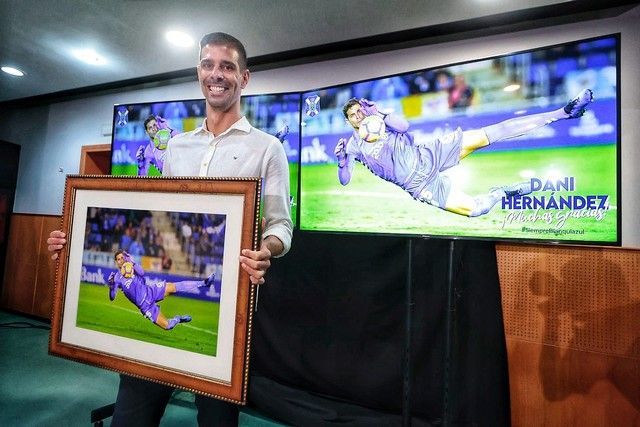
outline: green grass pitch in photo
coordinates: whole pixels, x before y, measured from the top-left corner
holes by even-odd
[[[554,196],[571,195],[597,195],[608,194],[610,209],[600,221],[589,218],[568,218],[562,229],[584,230],[583,234],[558,235],[533,233],[522,228],[525,227],[544,229],[554,225],[539,220],[532,223],[505,222],[510,211],[501,209],[500,203],[487,215],[471,218],[444,211],[412,199],[409,194],[392,184],[374,176],[360,164],[356,163],[350,184],[343,186],[338,181],[336,164],[306,165],[301,170],[301,229],[306,230],[400,234],[432,235],[508,239],[520,238],[531,239],[616,242],[617,228],[616,151],[615,143],[563,148],[477,152],[462,160],[460,165],[447,171],[451,178],[462,184],[462,189],[471,195],[485,194],[493,187],[507,185],[528,180],[522,176],[523,171],[529,171],[533,177],[541,177],[555,169],[560,170],[563,176],[575,176],[575,192],[557,191]],[[551,191],[532,193],[533,196],[550,196]],[[522,214],[532,214],[534,210],[522,210]],[[546,210],[556,216],[558,211]],[[555,164],[549,164],[549,159],[554,159]]]
[[[169,318],[179,314],[187,314],[192,316],[192,321],[178,325],[172,330],[164,330],[153,323],[142,315],[138,309],[120,291],[113,302],[109,300],[109,287],[96,285],[82,282],[80,286],[77,319],[78,327],[165,346],[216,357],[219,319],[219,303],[199,300],[172,295],[168,297],[159,304],[163,313]]]

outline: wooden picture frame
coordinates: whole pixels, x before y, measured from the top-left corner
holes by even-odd
[[[253,309],[255,304],[255,288],[238,262],[241,249],[257,249],[261,185],[261,178],[157,178],[72,175],[66,179],[61,230],[66,233],[67,242],[60,254],[56,269],[49,352],[55,355],[239,404],[246,403],[247,386]],[[114,253],[125,246],[131,259],[145,271],[132,273],[114,262]]]

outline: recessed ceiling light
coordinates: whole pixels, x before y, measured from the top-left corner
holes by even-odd
[[[193,45],[194,41],[192,37],[187,34],[183,32],[177,31],[168,31],[165,35],[166,39],[171,43],[177,46],[184,47],[188,47]]]
[[[512,92],[516,91],[520,89],[520,85],[518,84],[510,84],[503,89],[503,91],[508,92]]]
[[[105,58],[97,53],[92,49],[75,49],[71,51],[75,58],[81,61],[91,65],[103,65],[107,62]]]
[[[8,66],[4,66],[0,68],[0,69],[4,72],[11,75],[20,77],[24,76],[24,72],[16,68]]]

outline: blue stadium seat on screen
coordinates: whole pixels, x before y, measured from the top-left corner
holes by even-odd
[[[556,61],[555,65],[554,76],[557,77],[562,77],[568,73],[577,69],[578,67],[578,59],[571,57],[567,58],[561,58]]]
[[[615,38],[607,38],[603,39],[595,40],[591,42],[590,43],[592,48],[595,49],[608,49],[614,47],[616,42]]]
[[[533,63],[529,68],[528,79],[529,83],[533,85],[542,84],[548,84],[549,80],[549,70],[547,64],[543,63]]]
[[[596,53],[587,56],[586,60],[586,64],[587,68],[599,68],[607,66],[611,64],[609,57],[606,53]]]

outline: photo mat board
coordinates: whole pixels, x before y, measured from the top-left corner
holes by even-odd
[[[160,178],[89,176],[67,176],[61,229],[67,234],[67,242],[57,264],[52,326],[49,349],[52,354],[241,404],[246,403],[247,379],[255,289],[237,261],[241,248],[257,249],[261,182],[260,178]],[[93,224],[117,223],[124,216],[127,229],[152,227],[163,231],[167,241],[177,225],[207,219],[207,227],[192,226],[192,234],[215,233],[211,263],[178,265],[178,256],[169,267],[156,256],[139,255],[132,243],[128,248],[136,255],[127,253],[136,265],[146,271],[127,276],[128,269],[116,267],[113,255],[122,242]],[[144,288],[145,296],[155,296],[155,303],[146,305],[124,290],[146,286],[150,289],[161,288],[160,294]],[[157,316],[160,311],[167,318],[183,318],[171,328],[162,328]],[[121,276],[115,275],[116,290],[110,296],[109,275],[117,269]],[[106,315],[101,324],[86,314],[93,310]],[[188,286],[180,292],[165,292],[179,283]],[[217,278],[205,289],[200,289],[208,276]],[[183,249],[178,241],[174,249],[179,252]],[[171,216],[177,220],[172,226]]]
[[[317,232],[368,233],[605,245],[619,245],[621,216],[620,195],[620,35],[615,34],[505,55],[306,91],[302,95],[301,152],[310,151],[317,155],[301,157],[300,229]],[[584,114],[572,119],[549,119],[549,123],[532,130],[521,124],[519,136],[498,141],[461,156],[454,152],[453,159],[445,158],[459,128],[462,141],[483,136],[476,132],[506,121],[564,109],[572,99],[588,88],[593,94],[593,101],[586,106]],[[372,128],[362,132],[372,141],[366,142],[346,120],[343,109],[351,98],[369,100],[380,115],[396,116],[408,125],[407,131],[398,131],[389,124],[382,130],[372,121]],[[500,188],[520,184],[533,190],[530,194],[502,197],[486,212],[471,217],[443,208],[469,204],[453,203],[465,197],[481,198]],[[342,185],[338,176],[338,162],[334,152],[341,138],[346,145],[353,138],[349,151],[355,160],[349,183]],[[448,188],[463,196],[447,200]],[[418,179],[413,173],[426,175]]]

